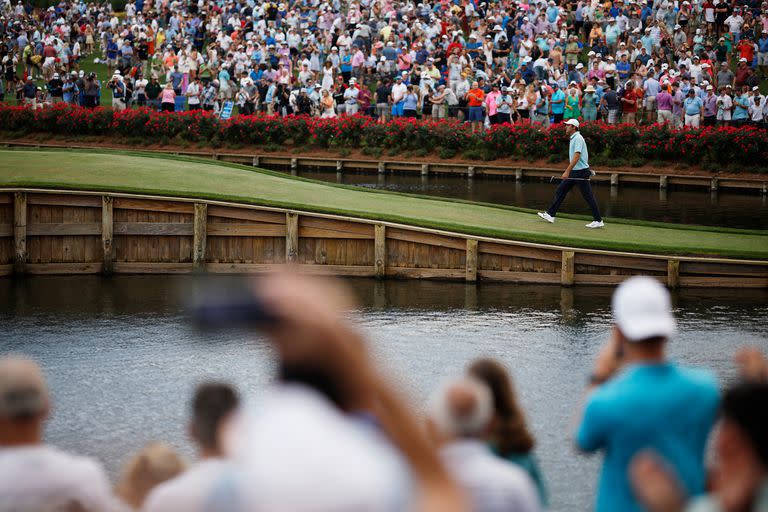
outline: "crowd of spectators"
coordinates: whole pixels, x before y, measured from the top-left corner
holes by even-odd
[[[93,108],[110,88],[112,108],[121,109],[134,105],[166,110],[201,109],[220,111],[231,101],[240,114],[371,115],[383,121],[395,116],[457,117],[478,126],[523,120],[546,125],[571,118],[612,123],[670,123],[677,127],[751,123],[764,126],[768,107],[759,87],[768,69],[768,4],[759,0],[492,0],[446,0],[418,2],[414,0],[287,0],[283,3],[234,0],[130,0],[120,13],[113,12],[112,5],[64,0],[44,10],[4,0],[0,4],[0,58],[4,70],[0,93],[32,105],[66,102]],[[92,71],[94,62],[106,64],[107,75],[99,77]]]
[[[111,486],[98,460],[66,453],[43,442],[44,424],[53,404],[41,369],[31,360],[10,355],[0,360],[0,510],[63,510],[228,511],[289,510],[295,512],[342,510],[395,511],[540,511],[548,508],[549,495],[534,450],[536,441],[518,401],[508,369],[493,359],[474,360],[465,372],[435,389],[419,415],[393,386],[393,379],[376,366],[349,314],[354,302],[340,284],[290,273],[276,273],[262,278],[252,287],[258,318],[277,355],[276,381],[260,394],[258,405],[244,406],[237,390],[228,384],[212,382],[199,385],[191,402],[188,434],[199,452],[191,468],[170,446],[153,441],[126,463],[115,487]],[[768,362],[756,349],[744,349],[736,357],[743,380],[721,392],[714,376],[706,370],[690,368],[667,360],[664,350],[676,327],[667,290],[652,278],[632,277],[616,288],[612,304],[614,327],[610,339],[596,357],[575,431],[575,445],[584,452],[601,452],[604,457],[595,509],[599,511],[759,511],[768,506]],[[238,318],[253,306],[238,298]],[[708,438],[712,438],[710,464],[704,464]]]

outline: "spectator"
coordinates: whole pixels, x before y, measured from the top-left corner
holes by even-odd
[[[719,401],[717,384],[713,376],[704,371],[685,368],[667,361],[664,348],[675,330],[668,290],[650,277],[633,277],[622,283],[613,294],[612,307],[615,324],[611,339],[598,354],[589,383],[588,394],[576,436],[576,445],[585,452],[605,451],[596,504],[596,511],[641,510],[631,488],[628,475],[629,463],[641,450],[652,449],[664,457],[677,473],[683,487],[688,495],[697,496],[704,492],[705,476],[703,464],[705,443],[715,418]]]
[[[186,464],[172,448],[164,444],[155,442],[147,445],[126,463],[116,487],[116,495],[133,509],[140,509],[151,491],[161,484],[178,476],[185,470]]]
[[[451,382],[434,393],[429,402],[428,409],[429,428],[432,435],[441,446],[440,453],[447,467],[467,494],[473,511],[482,512],[499,510],[530,511],[541,510],[536,491],[530,479],[522,469],[494,456],[482,440],[482,436],[493,418],[493,398],[487,386],[473,378],[465,377]]]
[[[518,402],[511,379],[505,368],[498,361],[491,359],[481,359],[472,363],[468,370],[468,374],[486,385],[491,391],[494,413],[486,439],[493,452],[506,460],[522,468],[528,475],[537,488],[540,503],[546,508],[548,504],[548,499],[544,479],[539,467],[539,463],[533,452],[535,440],[526,423],[525,416]]]
[[[204,511],[208,506],[205,499],[210,493],[218,478],[227,471],[228,464],[224,457],[224,450],[221,444],[224,423],[229,420],[239,407],[239,399],[237,393],[231,386],[221,383],[207,383],[198,387],[193,398],[189,434],[197,448],[200,461],[191,468],[178,476],[157,486],[149,495],[143,508],[144,512],[157,512],[181,510],[190,511]]]
[[[42,436],[45,421],[51,408],[50,399],[44,377],[39,367],[30,360],[13,357],[0,358],[0,474],[5,475],[0,480],[0,495],[2,499],[2,508],[6,510],[74,510],[91,512],[123,510],[120,504],[112,494],[106,474],[100,464],[89,458],[70,455],[43,443]]]

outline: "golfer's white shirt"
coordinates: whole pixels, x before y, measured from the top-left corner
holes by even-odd
[[[54,510],[113,511],[129,510],[113,495],[109,480],[101,465],[90,458],[71,455],[52,447],[43,445],[0,448],[0,506],[0,510],[22,510],[49,511]]]
[[[529,476],[520,468],[492,454],[489,448],[481,440],[468,440],[453,441],[441,449],[440,455],[448,469],[469,497],[471,510],[478,512],[510,511],[515,512],[535,512],[541,510],[538,494]]]

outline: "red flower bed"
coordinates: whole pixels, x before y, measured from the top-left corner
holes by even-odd
[[[430,152],[440,147],[454,152],[469,151],[487,159],[510,157],[533,159],[544,158],[559,161],[567,159],[567,137],[563,126],[559,125],[546,129],[527,123],[496,125],[481,133],[473,133],[468,124],[451,119],[445,120],[397,118],[381,124],[366,116],[341,117],[328,119],[299,116],[238,116],[222,122],[214,113],[199,111],[172,113],[156,112],[149,109],[134,109],[118,112],[107,108],[87,109],[61,104],[35,111],[29,107],[0,105],[0,131],[21,133],[50,133],[66,135],[97,135],[109,137],[146,138],[149,143],[176,137],[195,142],[217,140],[223,143],[251,145],[271,144],[322,147],[361,147],[409,150],[423,148]],[[623,124],[584,123],[581,129],[593,157],[604,162],[634,160],[642,164],[660,161],[714,164],[762,168],[768,160],[768,131],[751,126],[675,130],[666,125],[639,126]]]

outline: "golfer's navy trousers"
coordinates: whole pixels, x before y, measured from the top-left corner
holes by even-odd
[[[590,183],[588,180],[591,176],[590,168],[574,170],[570,172],[569,178],[577,178],[584,179],[584,181],[579,180],[563,179],[557,188],[553,202],[546,212],[554,218],[561,204],[574,186],[578,186],[583,197],[586,201],[591,209],[594,220],[598,221],[602,220],[599,209],[593,194]]]

